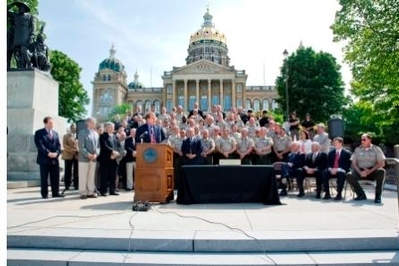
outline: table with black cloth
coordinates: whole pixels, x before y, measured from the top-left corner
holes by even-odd
[[[278,193],[274,168],[272,166],[260,165],[233,165],[229,166],[211,165],[187,165],[182,167],[182,174],[178,189],[177,202],[179,204],[214,203],[261,202],[268,205],[281,205]]]

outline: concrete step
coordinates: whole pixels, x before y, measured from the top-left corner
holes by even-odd
[[[20,188],[33,187],[40,186],[40,180],[36,180],[38,179],[34,180],[23,180],[7,181],[7,189],[15,189]]]
[[[399,238],[396,229],[364,229],[352,230],[274,231],[265,231],[247,232],[234,230],[230,231],[156,231],[152,230],[100,229],[88,228],[84,229],[64,228],[26,228],[18,232],[8,232],[7,239],[7,248],[70,249],[116,251],[126,252],[130,250],[148,252],[244,252],[310,252],[314,251],[321,252],[325,251],[329,252],[365,250],[399,250]]]
[[[212,253],[165,253],[143,252],[122,252],[100,251],[72,250],[60,250],[48,249],[44,250],[26,249],[7,249],[7,266],[88,266],[93,265],[109,266],[132,265],[152,265],[150,266],[163,265],[204,265],[208,266],[235,265],[375,265],[399,265],[399,252],[391,251],[326,252],[292,253],[285,252],[283,253],[232,253],[228,254]]]

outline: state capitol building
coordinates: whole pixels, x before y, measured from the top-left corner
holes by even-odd
[[[231,66],[225,35],[216,29],[208,9],[203,17],[204,21],[201,28],[191,35],[186,59],[186,65],[179,67],[175,67],[171,70],[165,71],[162,76],[163,82],[163,87],[146,87],[140,82],[138,73],[134,73],[134,80],[128,84],[125,68],[121,61],[115,57],[116,51],[112,45],[110,52],[110,56],[99,64],[99,69],[93,81],[93,116],[102,121],[106,120],[114,107],[123,103],[128,103],[134,111],[139,107],[144,113],[154,104],[156,112],[160,113],[160,108],[165,106],[169,112],[173,107],[180,105],[186,110],[192,110],[195,102],[199,102],[199,108],[205,113],[209,112],[212,105],[221,105],[223,110],[228,111],[233,107],[251,108],[256,112],[262,110],[273,110],[278,106],[275,99],[279,97],[274,86],[248,86],[246,82],[249,75],[243,70],[238,70]]]

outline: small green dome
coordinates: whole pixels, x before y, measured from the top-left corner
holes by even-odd
[[[137,72],[137,70],[134,75],[134,82],[133,80],[130,84],[129,82],[128,88],[131,89],[131,90],[144,88],[143,84],[142,83],[138,81],[139,76]]]

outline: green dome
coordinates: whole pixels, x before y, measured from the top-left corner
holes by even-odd
[[[129,82],[128,88],[133,90],[135,89],[139,89],[144,88],[143,84],[142,83],[138,81],[139,76],[137,72],[137,70],[134,75],[134,82],[133,80],[130,84]]]
[[[114,46],[113,44],[110,50],[110,57],[102,61],[99,65],[99,71],[106,69],[108,69],[118,72],[124,73],[125,71],[125,67],[122,63],[121,61],[116,58],[115,57],[116,49],[115,51]]]

